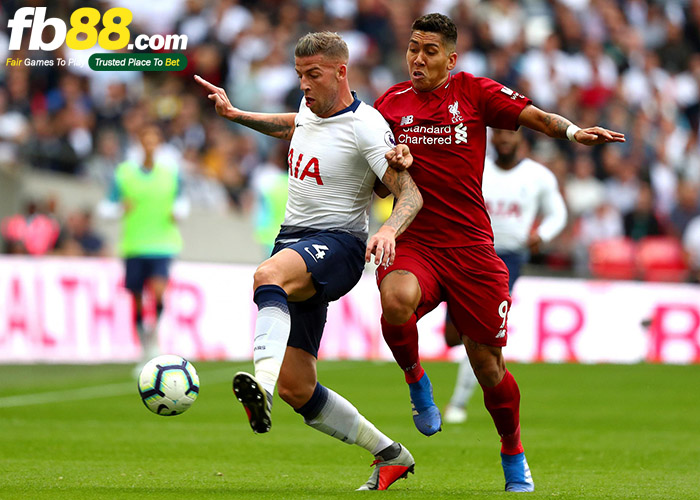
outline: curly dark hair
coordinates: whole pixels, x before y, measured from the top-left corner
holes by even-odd
[[[439,33],[446,48],[450,50],[454,50],[457,39],[457,28],[453,21],[448,17],[442,14],[436,13],[431,13],[420,17],[415,20],[411,26],[412,31],[421,31],[435,33]]]

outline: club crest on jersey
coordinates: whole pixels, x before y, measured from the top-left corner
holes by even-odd
[[[449,111],[452,115],[452,123],[456,123],[464,121],[458,109],[459,104],[457,100],[455,102],[447,106]]]
[[[411,125],[413,123],[413,119],[414,119],[413,115],[402,116],[400,123],[400,127],[401,126]]]
[[[317,185],[322,185],[324,184],[321,177],[319,161],[316,157],[312,157],[306,164],[300,174],[300,169],[304,157],[304,153],[300,153],[295,164],[293,163],[294,151],[291,147],[288,154],[289,177],[298,178],[301,182],[307,177],[311,177],[316,181]]]

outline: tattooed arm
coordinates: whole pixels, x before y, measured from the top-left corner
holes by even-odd
[[[586,145],[595,145],[610,142],[625,142],[624,134],[596,126],[583,129],[580,129],[574,125],[567,119],[559,115],[545,112],[530,104],[525,107],[520,114],[518,120],[518,124],[543,133],[553,138],[564,139],[568,138],[567,131],[571,125],[573,126],[570,132],[573,141]]]
[[[240,124],[267,135],[278,138],[287,140],[291,140],[295,127],[294,122],[296,113],[262,113],[246,112],[234,107],[231,103],[224,89],[214,85],[195,74],[195,80],[210,92],[208,98],[214,102],[217,114],[223,117]]]
[[[382,179],[382,183],[390,190],[396,199],[391,215],[374,235],[368,241],[366,252],[366,262],[370,262],[372,253],[375,257],[374,264],[391,265],[395,257],[395,240],[411,223],[423,205],[423,199],[415,183],[407,171],[397,171],[388,167]]]
[[[395,170],[400,171],[408,169],[413,164],[413,158],[408,146],[404,144],[399,144],[385,154],[385,159],[387,160],[389,167]],[[385,198],[392,193],[387,186],[383,183],[381,179],[376,179],[373,189],[374,193],[381,198]]]

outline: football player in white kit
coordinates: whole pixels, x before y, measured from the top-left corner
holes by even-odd
[[[395,147],[393,135],[386,122],[375,109],[358,100],[350,90],[347,77],[348,48],[341,37],[333,32],[309,33],[298,41],[295,50],[295,66],[304,95],[298,113],[273,114],[244,112],[232,106],[224,90],[196,76],[196,80],[210,91],[218,114],[268,135],[291,140],[288,156],[289,194],[284,221],[271,256],[257,268],[254,277],[254,300],[258,307],[254,344],[255,376],[240,371],[233,379],[233,391],[245,409],[252,429],[257,433],[269,432],[272,397],[276,383],[280,397],[302,415],[306,424],[346,443],[359,445],[375,455],[375,469],[367,482],[358,489],[384,489],[414,470],[414,461],[407,449],[378,431],[349,401],[317,382],[316,361],[329,301],[336,300],[351,290],[360,278],[365,264],[374,253],[376,265],[389,265],[395,257],[395,239],[411,222],[422,206],[422,197],[409,174],[389,167],[388,160],[399,169],[410,165],[412,158],[406,146]],[[377,178],[395,195],[396,202],[390,217],[367,243],[369,206],[374,185]]]
[[[559,191],[557,181],[553,173],[545,166],[528,158],[523,158],[518,153],[523,135],[517,131],[493,129],[491,141],[497,155],[495,162],[487,157],[485,161],[482,190],[494,234],[494,244],[497,255],[503,260],[509,271],[509,287],[511,294],[515,282],[519,276],[522,265],[527,261],[531,252],[538,252],[541,246],[549,242],[561,232],[566,225],[567,215],[566,205]],[[453,394],[446,408],[444,417],[445,423],[461,423],[467,419],[466,406],[478,383],[467,356],[460,363]],[[459,335],[448,316],[445,327],[445,337],[449,346],[462,345]],[[543,217],[534,231],[533,224],[538,213]]]

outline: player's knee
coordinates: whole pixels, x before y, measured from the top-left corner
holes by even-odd
[[[281,274],[274,263],[266,261],[261,264],[256,270],[254,274],[254,290],[263,285],[275,284],[279,285],[280,275]]]
[[[405,323],[410,320],[411,316],[415,312],[415,308],[412,303],[411,296],[403,290],[391,290],[382,291],[381,298],[383,316],[386,321],[391,324],[397,325]]]
[[[312,396],[314,387],[305,387],[307,385],[292,379],[286,379],[280,378],[277,387],[280,398],[292,407],[299,410]]]

